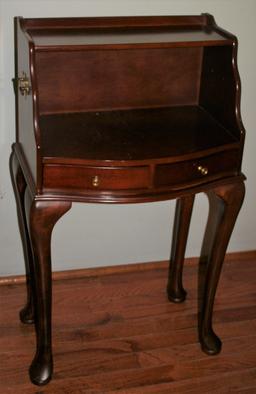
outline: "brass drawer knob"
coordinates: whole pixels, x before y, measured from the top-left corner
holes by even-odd
[[[22,96],[26,96],[25,97],[30,94],[31,88],[28,77],[27,76],[25,72],[23,72],[21,77],[18,78],[18,86]]]
[[[202,167],[204,166],[199,165],[197,168],[199,172],[203,175],[207,175],[208,173],[208,168],[206,167]]]
[[[100,177],[96,175],[96,177],[95,175],[92,179],[92,184],[94,187],[98,187],[100,182],[99,178]]]

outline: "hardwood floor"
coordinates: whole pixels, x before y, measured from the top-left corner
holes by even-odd
[[[182,304],[173,304],[168,302],[166,296],[167,264],[163,263],[132,267],[118,270],[110,269],[85,271],[84,277],[79,278],[77,272],[68,279],[63,274],[53,283],[53,345],[55,365],[53,380],[45,387],[36,387],[29,382],[27,370],[33,355],[35,339],[33,326],[23,326],[18,319],[18,313],[24,302],[25,292],[25,284],[8,282],[0,286],[1,304],[0,329],[0,393],[36,393],[93,394],[97,393],[146,394],[156,394],[183,393],[196,394],[213,393],[256,394],[256,251],[229,255],[224,267],[215,303],[214,326],[223,341],[223,350],[219,356],[206,356],[200,349],[197,337],[197,265],[194,260],[185,262],[184,285],[188,292],[188,299]]]

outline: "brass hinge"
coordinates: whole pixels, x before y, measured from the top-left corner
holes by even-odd
[[[22,76],[17,78],[13,78],[12,81],[15,94],[17,94],[19,89],[22,96],[26,96],[25,97],[31,93],[31,87],[29,79],[24,71],[23,73],[22,71]]]
[[[29,79],[26,74],[27,73],[23,72],[21,77],[18,78],[18,87],[21,93],[21,95],[26,97],[26,96],[30,94],[31,90],[31,87]]]

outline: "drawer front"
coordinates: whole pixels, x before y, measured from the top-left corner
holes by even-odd
[[[148,166],[114,168],[110,167],[78,166],[60,165],[50,164],[45,166],[44,173],[44,188],[54,190],[66,189],[71,190],[114,190],[137,189],[149,188],[149,181],[150,177]]]
[[[182,185],[188,183],[197,183],[204,182],[213,177],[217,178],[222,176],[235,174],[237,172],[239,160],[239,154],[237,150],[233,150],[212,155],[198,159],[169,164],[161,164],[156,167],[154,183],[156,187],[162,187],[172,185]]]

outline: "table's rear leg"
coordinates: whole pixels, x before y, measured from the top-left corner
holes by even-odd
[[[24,198],[27,185],[21,168],[16,156],[15,152],[13,151],[10,158],[10,170],[13,187],[16,200],[17,214],[23,249],[25,263],[26,273],[27,297],[26,303],[24,307],[20,312],[20,320],[24,323],[30,324],[34,322],[33,300],[31,283],[32,277],[31,272],[33,268],[33,258],[27,225],[26,219]]]
[[[167,292],[169,300],[177,303],[185,300],[186,296],[186,292],[183,287],[182,281],[183,265],[184,261],[185,251],[187,240],[191,217],[193,208],[194,199],[194,195],[189,195],[177,199],[176,203],[176,207],[173,231],[172,245],[168,279]]]
[[[199,273],[199,294],[201,286],[203,292],[199,296],[199,339],[201,343],[202,350],[208,354],[213,355],[219,353],[221,349],[221,342],[214,332],[212,326],[212,318],[215,295],[227,247],[235,222],[243,201],[245,191],[244,182],[241,182],[218,187],[207,194],[209,201],[209,215],[203,244],[201,254]]]
[[[71,202],[54,202],[32,201],[28,193],[26,193],[26,203],[27,215],[29,219],[29,227],[34,257],[34,279],[33,281],[34,287],[35,323],[37,347],[36,352],[29,371],[31,380],[34,384],[41,385],[48,383],[51,378],[53,369],[51,334],[51,300],[52,296],[51,275],[51,236],[53,228],[55,224],[61,216],[69,210],[71,206]]]

